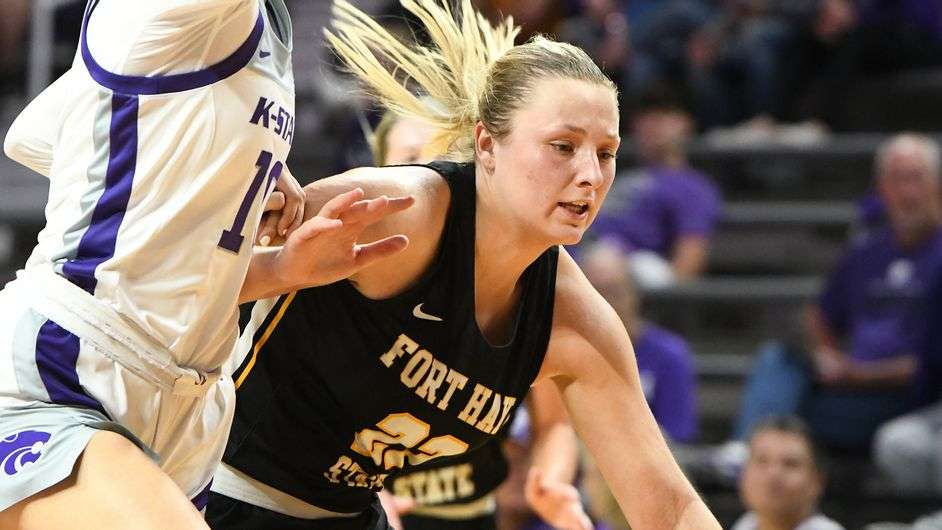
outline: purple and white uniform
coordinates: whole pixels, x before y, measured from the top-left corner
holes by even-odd
[[[9,130],[4,145],[7,155],[51,179],[45,226],[26,266],[0,295],[0,510],[67,477],[78,455],[98,428],[125,430],[157,455],[162,468],[193,498],[206,489],[226,441],[234,404],[232,382],[220,369],[237,341],[237,297],[248,267],[262,207],[287,159],[295,127],[290,21],[282,0],[163,0],[159,2],[90,1],[86,10],[80,44],[72,68],[29,104]]]

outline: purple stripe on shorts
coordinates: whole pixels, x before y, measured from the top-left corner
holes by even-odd
[[[79,337],[66,330],[53,321],[47,320],[40,328],[36,341],[35,352],[35,359],[39,374],[49,396],[51,403],[57,404],[81,406],[97,410],[108,417],[101,403],[86,393],[80,383],[76,368],[80,346]]]
[[[84,62],[92,78],[101,85],[119,93],[141,95],[152,95],[186,91],[209,85],[227,78],[239,71],[251,61],[260,42],[264,28],[264,16],[260,11],[253,29],[246,41],[228,57],[205,69],[186,73],[156,76],[130,76],[115,74],[104,69],[93,57],[88,47],[86,33],[89,19],[99,0],[95,0],[87,7],[83,22],[80,47]]]
[[[112,98],[112,112],[110,130],[110,151],[105,180],[105,189],[94,209],[89,227],[81,238],[76,257],[64,263],[63,272],[68,279],[93,295],[96,286],[95,269],[103,262],[113,257],[118,233],[129,201],[135,172],[138,143],[137,119],[138,115],[138,97],[116,94]]]
[[[191,501],[199,512],[207,507],[210,490],[212,483],[211,479],[208,485],[198,494],[194,497]]]

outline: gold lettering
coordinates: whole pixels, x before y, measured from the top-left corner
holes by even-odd
[[[439,471],[439,477],[444,487],[442,494],[443,496],[443,502],[454,501],[456,497],[455,486],[455,466],[449,466],[451,467],[444,468]]]
[[[500,421],[494,428],[491,432],[491,434],[495,434],[499,429],[503,427],[505,423],[509,420],[509,415],[516,401],[516,398],[511,396],[503,396],[503,410]]]
[[[475,494],[475,486],[471,478],[472,472],[472,468],[471,464],[464,464],[456,467],[457,490],[460,498],[465,498]]]
[[[448,372],[448,367],[443,363],[437,359],[433,359],[431,368],[425,380],[416,390],[416,394],[421,398],[425,398],[429,404],[434,404],[436,399],[436,391],[443,383]]]
[[[478,417],[487,401],[491,397],[492,391],[486,387],[478,383],[475,386],[472,396],[469,400],[463,411],[459,414],[458,418],[473,426],[477,423]]]
[[[429,474],[425,472],[419,472],[411,475],[412,488],[415,493],[415,498],[418,503],[423,504],[428,503],[428,498],[426,486],[429,481]]]
[[[463,389],[468,380],[467,377],[452,369],[450,369],[446,377],[446,382],[450,385],[444,396],[437,406],[441,410],[446,410],[449,404],[451,398],[456,388],[459,389]]]
[[[441,481],[439,475],[435,470],[431,470],[428,474],[424,498],[424,502],[427,504],[439,504],[445,501],[443,494]]]
[[[498,420],[500,416],[501,408],[501,394],[495,392],[492,400],[490,409],[487,415],[481,421],[476,424],[476,428],[486,433],[490,433],[498,423]]]
[[[399,497],[414,498],[413,493],[409,485],[411,477],[409,476],[395,478],[392,489],[394,495]]]
[[[427,350],[423,349],[415,353],[406,365],[401,373],[400,381],[410,389],[415,387],[418,383],[428,372],[433,360],[432,356]]]
[[[341,455],[338,460],[324,475],[331,483],[340,483],[339,477],[340,473],[347,468],[352,461],[348,457]]]
[[[380,361],[387,367],[391,367],[396,358],[401,357],[406,352],[414,354],[420,345],[404,334],[400,334],[396,341],[387,352],[380,356]]]

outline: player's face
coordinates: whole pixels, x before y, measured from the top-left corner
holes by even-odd
[[[595,217],[611,185],[615,172],[615,159],[619,143],[617,102],[613,91],[604,86],[570,79],[545,79],[536,83],[529,98],[513,115],[510,134],[495,142],[493,153],[494,175],[488,185],[494,188],[490,195],[500,202],[497,206],[516,218],[528,233],[533,233],[550,244],[572,244],[578,242]]]
[[[793,433],[767,430],[756,434],[750,442],[750,454],[740,481],[740,491],[745,505],[759,514],[780,519],[788,519],[811,514],[823,488],[822,480],[814,465],[811,449],[803,438]]]
[[[435,129],[431,126],[421,121],[403,118],[396,122],[390,129],[386,139],[387,147],[385,165],[391,165],[410,164],[428,162],[433,158],[426,155],[426,146],[433,140]]]

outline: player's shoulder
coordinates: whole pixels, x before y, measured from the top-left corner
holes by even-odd
[[[416,165],[403,166],[361,167],[351,169],[334,177],[377,192],[381,194],[394,195],[419,195],[433,197],[443,194],[447,196],[448,190],[447,183],[438,172],[429,167]]]
[[[563,334],[570,334],[592,342],[599,340],[605,342],[609,339],[613,339],[612,333],[623,329],[621,322],[614,310],[592,285],[570,255],[561,248],[558,259],[554,305],[554,316],[553,323],[554,333]]]
[[[540,378],[584,373],[590,364],[601,362],[624,367],[631,350],[630,341],[623,324],[615,311],[591,284],[574,261],[565,250],[560,250],[557,270],[552,329],[549,345]]]

